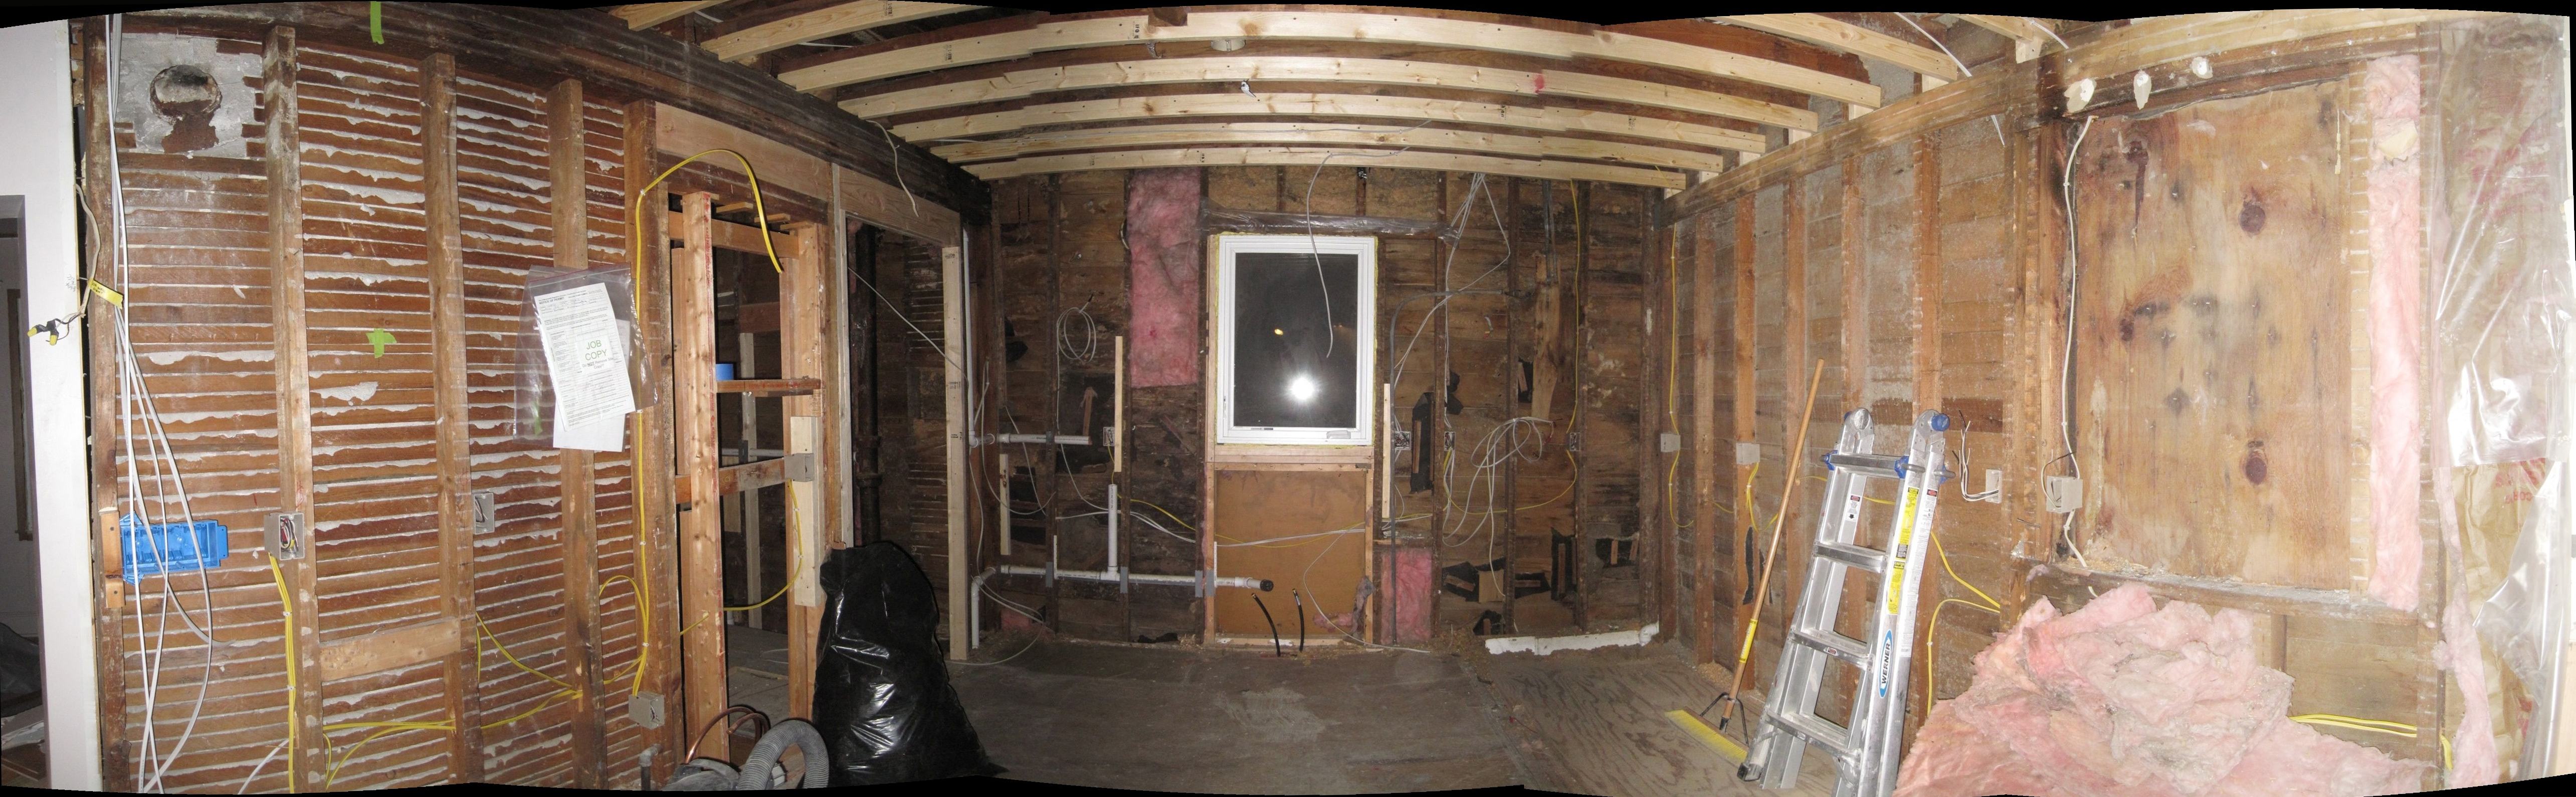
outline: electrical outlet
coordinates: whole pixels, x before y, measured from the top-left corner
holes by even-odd
[[[282,512],[265,515],[265,534],[268,553],[274,558],[280,560],[294,560],[303,558],[305,550],[305,516],[298,512]]]
[[[1676,432],[1661,432],[1659,436],[1659,452],[1664,453],[1674,453],[1682,450],[1682,442],[1681,435]]]
[[[1582,448],[1582,433],[1578,432],[1569,432],[1566,436],[1565,449],[1569,452],[1580,452]]]
[[[2075,477],[2049,476],[2044,484],[2046,511],[2052,513],[2072,513],[2083,507],[2083,489],[2081,480]]]
[[[1393,449],[1398,452],[1408,452],[1412,450],[1413,444],[1413,435],[1411,431],[1397,430],[1393,432],[1392,443]]]
[[[1735,464],[1739,466],[1746,466],[1758,464],[1761,459],[1761,449],[1758,443],[1746,441],[1737,441],[1735,445]]]
[[[2000,503],[2003,480],[2003,471],[1999,469],[1985,469],[1985,486],[1983,492],[1989,495],[1986,501],[1996,503]]]

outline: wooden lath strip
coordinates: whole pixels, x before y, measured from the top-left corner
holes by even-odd
[[[335,680],[404,667],[442,658],[463,649],[463,620],[451,617],[429,622],[352,638],[321,646],[319,653],[319,672],[324,680]]]
[[[1682,122],[1568,108],[1540,108],[1454,100],[1366,95],[1289,93],[1244,95],[1240,93],[1131,97],[1058,103],[894,126],[893,133],[913,142],[1007,132],[1040,125],[1136,119],[1226,116],[1333,116],[1394,118],[1417,122],[1433,120],[1558,132],[1577,130],[1618,134],[1741,151],[1762,152],[1763,139],[1751,133]]]
[[[957,163],[1020,157],[1041,153],[1117,147],[1258,144],[1324,145],[1335,144],[1442,149],[1534,158],[1578,158],[1619,161],[1700,171],[1720,171],[1725,165],[1720,154],[1576,138],[1524,136],[1424,127],[1375,131],[1322,123],[1214,123],[1210,124],[1153,125],[1069,131],[934,148],[933,153]]]
[[[699,0],[690,2],[668,2],[624,5],[611,9],[610,13],[626,21],[630,29],[641,29],[653,27],[688,14],[720,4],[727,0]]]
[[[738,61],[794,45],[892,24],[979,8],[982,6],[919,2],[888,2],[884,0],[864,0],[841,4],[759,25],[716,38],[701,45],[723,60]]]
[[[1736,25],[1817,45],[1832,50],[1890,62],[1914,72],[1949,81],[1961,80],[1962,73],[1952,58],[1940,51],[1842,21],[1812,13],[1790,13],[1713,17],[1709,20]]]
[[[945,68],[1006,60],[1042,51],[1145,41],[1196,41],[1232,38],[1335,40],[1357,39],[1512,53],[1562,59],[1589,56],[1737,79],[1872,107],[1882,104],[1880,90],[1868,83],[1756,57],[1647,37],[1603,31],[1584,34],[1472,21],[1360,13],[1354,12],[1193,12],[1187,25],[1152,27],[1144,15],[1035,24],[1028,29],[847,56],[819,58],[778,75],[799,91],[812,91]]]
[[[1332,147],[1243,147],[1239,148],[1187,148],[1047,156],[966,166],[967,171],[987,180],[1026,175],[1058,172],[1179,166],[1294,165],[1340,165],[1476,172],[1547,179],[1588,180],[1671,188],[1684,187],[1686,177],[1679,173],[1624,167],[1459,154]]]

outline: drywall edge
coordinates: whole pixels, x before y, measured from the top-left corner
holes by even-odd
[[[75,328],[57,345],[14,334],[7,336],[29,347],[33,466],[43,609],[42,641],[51,788],[96,791],[102,788],[90,537],[86,518],[89,502],[82,346],[86,334]],[[0,72],[14,77],[0,83],[0,106],[14,110],[0,117],[0,150],[12,155],[0,161],[0,193],[26,196],[22,233],[26,254],[30,318],[60,317],[77,309],[80,295],[72,286],[77,273],[71,60],[68,23],[56,21],[0,29]]]

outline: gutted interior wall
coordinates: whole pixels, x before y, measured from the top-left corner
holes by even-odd
[[[1648,393],[1663,390],[1646,360],[1662,351],[1646,334],[1647,275],[1659,269],[1649,228],[1655,199],[1646,188],[1401,169],[1328,166],[1082,172],[995,180],[996,263],[1001,343],[984,355],[1003,358],[985,390],[998,398],[989,424],[995,433],[1093,434],[1111,422],[1113,336],[1131,334],[1138,275],[1203,268],[1205,236],[1231,232],[1291,233],[1305,229],[1310,205],[1323,234],[1378,237],[1379,364],[1404,360],[1394,388],[1396,429],[1411,432],[1413,407],[1429,393],[1433,442],[1453,441],[1455,462],[1434,450],[1432,489],[1412,491],[1415,453],[1399,452],[1393,472],[1400,521],[1376,547],[1378,633],[1398,640],[1472,628],[1491,611],[1504,629],[1540,633],[1656,619],[1640,502],[1653,433],[1640,418]],[[1187,382],[1129,387],[1127,495],[1175,536],[1129,521],[1121,531],[1134,572],[1189,574],[1203,565],[1193,529],[1201,522],[1206,462],[1203,339],[1189,341]],[[1106,563],[1104,518],[1095,513],[1108,485],[1108,454],[1100,448],[1007,445],[981,455],[1011,454],[1025,540],[1057,539],[1059,567],[1094,570]],[[1200,634],[1203,614],[1186,591],[1158,588],[1119,595],[1114,585],[1002,577],[993,583],[1005,598],[1039,611],[1059,632],[1095,638]],[[1440,589],[1436,568],[1488,566],[1507,558],[1508,571],[1530,574],[1523,598],[1480,603],[1471,570],[1464,596]],[[1003,558],[990,534],[993,490],[982,490],[976,527],[988,546],[983,563],[1045,564],[1048,550],[1024,542]],[[1205,203],[1175,214],[1137,191],[1144,179],[1187,180]],[[1540,411],[1532,380],[1552,388],[1546,424],[1522,424],[1523,448],[1516,456],[1497,426]],[[1209,330],[1198,291],[1156,291],[1157,303],[1185,294],[1179,318]],[[1570,577],[1551,573],[1552,537],[1578,552]],[[1131,245],[1156,240],[1155,272],[1131,269]],[[1472,456],[1507,455],[1480,478]],[[992,623],[1019,623],[1009,610],[985,607]],[[1566,451],[1567,432],[1579,433],[1578,451]],[[884,328],[879,340],[911,332]]]
[[[545,17],[447,50],[419,45],[451,20],[429,11],[386,24],[393,46],[369,44],[364,19],[296,6],[283,19],[199,10],[127,18],[112,67],[103,24],[76,23],[85,143],[84,196],[93,219],[122,208],[121,245],[93,229],[89,273],[121,295],[122,324],[91,324],[95,514],[103,531],[138,510],[157,522],[212,519],[229,529],[227,567],[123,583],[113,531],[98,538],[104,768],[109,789],[289,789],[358,788],[473,782],[632,788],[648,758],[666,772],[679,740],[674,562],[669,530],[641,542],[632,452],[560,452],[516,424],[525,284],[532,268],[628,270],[629,187],[679,162],[652,144],[655,100],[705,105],[704,85],[741,77],[715,68],[675,82],[651,58],[660,44],[588,17]],[[572,69],[524,54],[537,31],[550,31],[554,49],[634,45],[634,64],[606,71]],[[271,571],[262,526],[276,511],[307,513],[311,550]],[[748,200],[744,175],[699,162],[669,174],[657,194],[703,190]],[[648,283],[645,357],[668,377],[667,291]],[[767,211],[822,223],[834,201],[764,182]],[[748,128],[781,129],[781,117],[816,113],[779,88],[763,87],[773,107],[726,117]],[[953,201],[963,173],[932,170],[909,179],[924,201]],[[158,414],[118,400],[121,379],[137,377]],[[648,724],[627,710],[631,691],[669,714]],[[654,598],[651,663],[637,598]],[[669,412],[668,381],[652,389],[648,414]],[[473,496],[491,495],[491,523],[474,523]],[[662,206],[646,202],[648,229],[661,230]],[[285,609],[293,610],[294,656],[287,656]],[[893,177],[874,156],[847,162]],[[637,572],[639,548],[653,556],[653,572]],[[132,358],[119,357],[118,335],[131,335]],[[646,281],[668,272],[652,257]]]
[[[2532,417],[2483,395],[2453,400],[2415,392],[2420,355],[2474,344],[2426,336],[2427,315],[2405,299],[2437,285],[2414,262],[2444,254],[2424,237],[2465,236],[2501,209],[2460,210],[2468,186],[2420,188],[2408,176],[2453,159],[2543,167],[2437,109],[2541,130],[2528,103],[2505,99],[2540,70],[2460,72],[2474,42],[2527,39],[2543,22],[2501,18],[2369,30],[2206,54],[2208,75],[2139,55],[2156,28],[2127,28],[2069,59],[1987,66],[1978,77],[1843,125],[1672,199],[1668,234],[1685,265],[1670,283],[1685,307],[1687,385],[1720,391],[1683,411],[1692,485],[1708,492],[1696,523],[1675,533],[1678,630],[1695,657],[1731,671],[1751,588],[1785,481],[1808,366],[1823,363],[1805,462],[1828,450],[1844,410],[1870,409],[1883,451],[1903,443],[1910,414],[1936,408],[1952,416],[1952,467],[1966,472],[1941,495],[1938,559],[1926,576],[1917,631],[1916,695],[1956,696],[2004,617],[2039,599],[2070,609],[2121,583],[2145,583],[2160,596],[2256,612],[2256,651],[2295,680],[2289,713],[2355,716],[2440,728],[2464,758],[2449,784],[2489,782],[2519,753],[2523,687],[2499,676],[2498,659],[2437,660],[2440,651],[2474,646],[2461,605],[2494,589],[2492,574],[2460,586],[2438,508],[2473,493],[2477,528],[2519,527],[2533,455],[2462,457],[2465,491],[2440,490],[2423,430],[2443,417]],[[1804,556],[1782,554],[1745,684],[1768,689],[1787,619],[1809,574]],[[2321,731],[2414,760],[2439,760],[2438,739],[2317,726]],[[1807,549],[1821,472],[1788,505],[1782,552]],[[2043,510],[2043,477],[2082,475],[2085,506],[2072,518]],[[2483,284],[2487,273],[2525,274],[2535,260],[2517,254],[2496,262],[2448,263],[2450,279]],[[2100,77],[2101,94],[2071,113],[2060,88],[2079,77]],[[1831,685],[1819,711],[1832,717],[1849,704],[1849,678]],[[1761,466],[1734,466],[1728,440],[1759,445]],[[2418,139],[2418,114],[2471,141]],[[2427,221],[2419,206],[2448,196],[2461,219]],[[2002,471],[1998,503],[1970,502],[1992,470]],[[2476,300],[2466,319],[2529,318]],[[2146,69],[2156,90],[2134,98],[2127,70]],[[2507,448],[2513,434],[2467,436]]]

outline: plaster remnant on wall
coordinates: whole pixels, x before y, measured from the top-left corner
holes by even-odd
[[[126,33],[117,48],[122,60],[117,66],[114,120],[132,126],[136,144],[130,151],[163,153],[165,144],[206,144],[181,150],[184,154],[237,158],[249,157],[242,127],[251,122],[258,95],[244,80],[261,75],[264,60],[256,53],[219,54],[214,38],[168,34]],[[181,111],[181,104],[168,101],[183,98],[173,91],[173,79],[163,74],[175,67],[190,67],[205,74],[215,95],[210,117],[203,121],[211,126],[211,140],[182,142],[164,142],[179,123],[164,110]],[[164,102],[156,104],[153,92],[156,78],[161,78]]]
[[[314,391],[319,397],[353,402],[370,400],[376,394],[379,383],[375,381],[364,381],[348,387],[336,388],[321,388]]]

